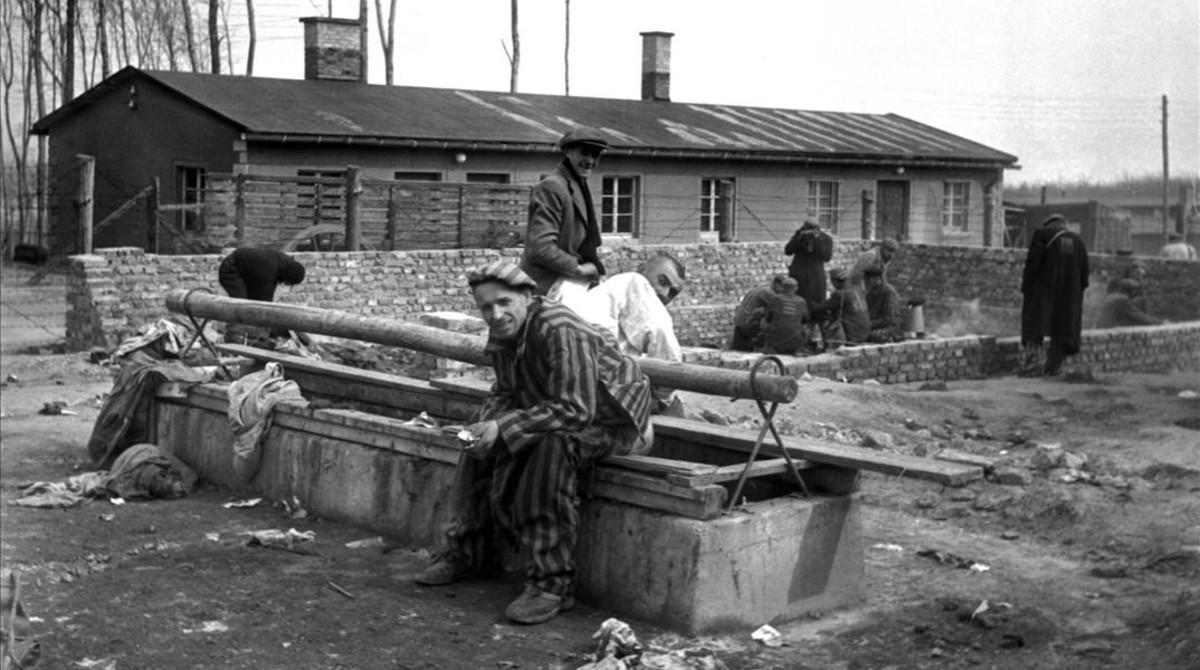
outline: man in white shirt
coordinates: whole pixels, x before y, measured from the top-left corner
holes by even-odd
[[[664,253],[655,256],[645,262],[639,271],[615,274],[583,294],[570,298],[564,296],[563,301],[584,319],[604,330],[615,339],[621,352],[634,357],[643,356],[678,362],[682,360],[682,352],[674,331],[673,320],[666,307],[683,289],[686,277],[685,268],[679,260],[669,254]],[[673,390],[655,387],[655,413],[681,414],[681,403]]]
[[[1173,232],[1168,235],[1168,243],[1161,248],[1160,253],[1160,257],[1177,260],[1197,260],[1197,252],[1194,246],[1187,243],[1182,235],[1178,233]]]

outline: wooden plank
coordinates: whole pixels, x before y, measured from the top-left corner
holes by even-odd
[[[477,378],[461,377],[459,378],[444,378],[430,379],[429,384],[434,388],[451,391],[479,398],[485,398],[491,393],[492,382]]]
[[[685,477],[693,477],[711,474],[718,470],[718,466],[680,460],[641,455],[612,455],[600,460],[604,464],[652,474],[673,474]]]
[[[987,471],[993,470],[997,459],[990,457],[947,448],[941,450],[933,456],[935,459],[952,462],[978,466]]]
[[[783,437],[784,446],[794,458],[893,475],[926,480],[953,486],[959,486],[983,477],[982,467],[882,452],[864,448],[793,437]],[[653,417],[656,436],[719,447],[741,452],[751,452],[755,438],[743,431],[726,427],[704,424],[684,419],[657,416]],[[760,453],[765,456],[782,456],[782,451],[772,440],[763,442]]]
[[[670,473],[666,474],[666,481],[684,486],[694,487],[723,482],[736,481],[746,469],[746,463],[715,467],[712,472],[689,475]],[[784,458],[755,461],[751,466],[747,478],[786,474],[790,474],[790,467]],[[796,460],[797,469],[803,470],[814,467],[810,462],[802,460]]]

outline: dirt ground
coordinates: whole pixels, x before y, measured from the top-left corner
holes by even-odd
[[[1128,375],[1066,380],[1003,378],[920,387],[804,381],[799,398],[776,414],[782,431],[924,455],[948,448],[1000,459],[993,479],[957,489],[867,473],[860,484],[865,517],[867,599],[862,605],[778,625],[785,646],[768,647],[750,639],[749,631],[698,639],[684,638],[641,621],[628,620],[645,645],[661,649],[710,649],[728,668],[849,669],[902,668],[1200,668],[1200,399],[1200,374]],[[12,506],[27,481],[59,481],[88,468],[85,445],[111,374],[82,354],[38,355],[5,353],[0,365],[0,513],[3,568],[19,574],[24,602],[43,646],[44,668],[348,668],[577,668],[588,660],[592,633],[611,614],[583,605],[540,627],[510,626],[501,615],[520,583],[474,580],[440,590],[418,587],[410,580],[427,558],[419,552],[346,548],[345,542],[373,537],[365,531],[312,518],[288,519],[278,507],[223,508],[232,495],[208,485],[174,502],[87,503],[64,511]],[[758,412],[752,403],[684,394],[689,416],[724,417],[751,427]],[[316,539],[299,553],[245,546],[245,530],[312,530]],[[76,414],[40,415],[39,408],[58,399]]]

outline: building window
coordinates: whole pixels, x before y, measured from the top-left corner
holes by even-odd
[[[602,234],[631,236],[635,235],[637,220],[637,210],[636,206],[638,177],[604,177],[602,183],[600,226]]]
[[[297,170],[298,202],[298,215],[301,221],[314,225],[325,223],[339,223],[344,221],[342,213],[343,198],[345,189],[345,170],[307,170]]]
[[[944,183],[944,192],[942,212],[942,228],[949,232],[966,232],[968,228],[969,199],[970,183],[965,181],[949,181]]]
[[[412,181],[441,182],[443,177],[440,172],[415,171],[396,171],[394,174],[394,179],[400,181]]]
[[[735,184],[733,178],[705,178],[701,180],[700,223],[701,239],[711,239],[715,241],[729,241],[733,239],[733,223]]]
[[[473,183],[509,184],[511,180],[509,174],[505,173],[475,173],[466,173],[466,183]]]
[[[183,209],[178,212],[178,224],[183,231],[203,231],[203,214],[204,190],[206,182],[206,172],[204,168],[188,166],[176,166],[176,192],[180,199],[180,204],[191,207],[190,209]]]
[[[835,181],[820,181],[814,180],[809,182],[808,209],[808,218],[825,230],[829,231],[835,235],[838,231],[838,213],[839,183]]]

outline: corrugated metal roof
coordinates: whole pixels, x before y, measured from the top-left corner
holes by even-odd
[[[252,137],[301,140],[306,136],[368,142],[463,142],[543,149],[551,147],[569,128],[580,124],[598,127],[611,135],[614,150],[638,154],[813,160],[837,158],[870,161],[892,160],[907,163],[959,163],[1000,167],[1014,165],[1017,157],[900,116],[649,101],[362,84],[348,82],[295,80],[125,69],[37,123],[35,132],[44,132],[109,88],[125,85],[131,77],[145,76],[235,124]]]

